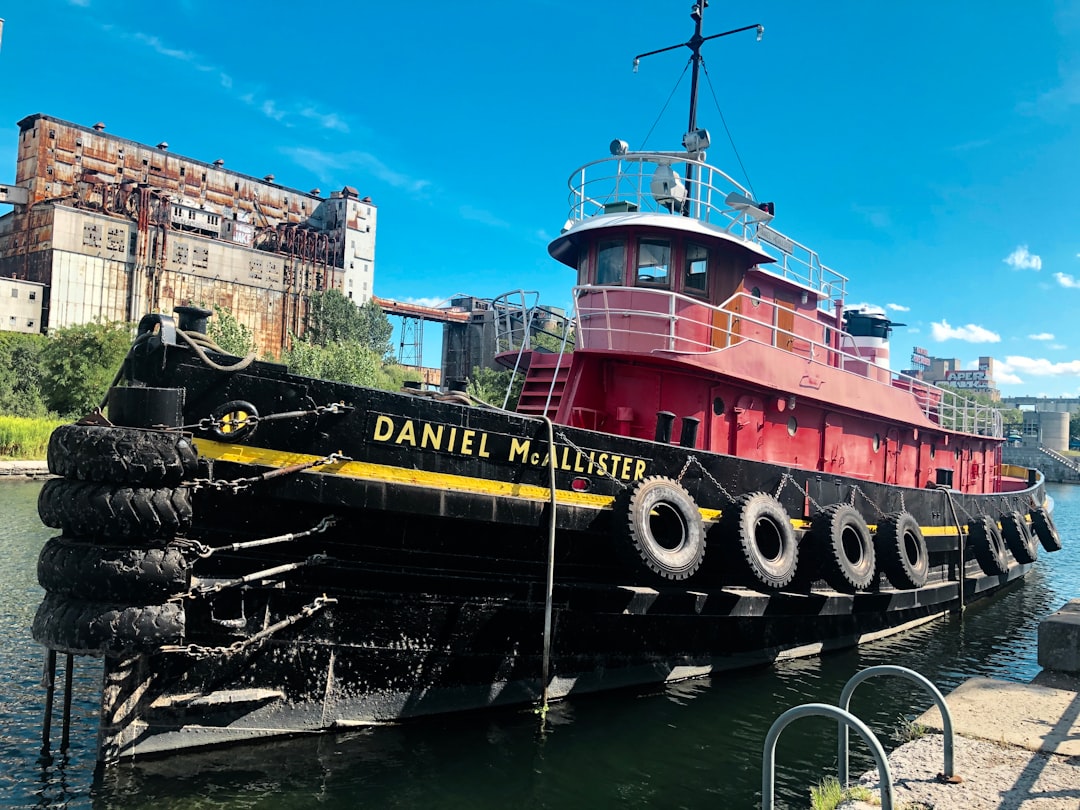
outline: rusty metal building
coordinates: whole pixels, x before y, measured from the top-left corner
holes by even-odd
[[[279,352],[294,334],[303,334],[310,294],[334,287],[359,304],[372,298],[377,208],[348,185],[324,198],[318,188],[306,193],[275,184],[271,174],[261,180],[225,169],[222,160],[206,163],[170,153],[165,142],[152,147],[104,133],[104,124],[85,127],[37,113],[20,121],[15,187],[26,190],[26,200],[0,219],[0,276],[44,285],[40,330],[63,327],[93,320],[135,321],[148,312],[169,312],[178,304],[220,305],[253,330],[259,352]]]

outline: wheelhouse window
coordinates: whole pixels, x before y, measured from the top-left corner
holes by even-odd
[[[704,295],[708,293],[708,265],[709,253],[706,247],[688,241],[686,245],[683,285],[684,290],[689,293]]]
[[[639,243],[636,277],[636,285],[666,287],[670,287],[670,258],[671,250],[669,240],[641,239]]]
[[[598,244],[596,284],[601,285],[620,285],[624,284],[626,265],[626,243],[621,240],[616,241],[602,242]]]

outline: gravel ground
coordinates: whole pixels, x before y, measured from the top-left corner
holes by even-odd
[[[956,773],[964,780],[959,784],[942,784],[935,779],[943,768],[943,739],[941,734],[928,734],[895,750],[888,757],[894,784],[894,808],[926,808],[932,810],[1080,810],[1080,757],[1040,753],[1012,746],[957,736],[955,740],[954,761]],[[863,775],[858,782],[874,790],[877,802],[879,784],[876,769]],[[849,802],[840,806],[854,810],[881,806],[860,802]]]

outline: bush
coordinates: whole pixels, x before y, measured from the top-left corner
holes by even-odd
[[[130,346],[132,334],[130,325],[114,322],[94,322],[60,329],[50,333],[48,340],[41,352],[42,376],[42,390],[46,405],[52,410],[63,415],[81,416],[92,411],[100,405]]]
[[[0,334],[0,413],[26,417],[46,416],[47,411],[41,389],[41,353],[48,340],[42,335],[5,332]]]

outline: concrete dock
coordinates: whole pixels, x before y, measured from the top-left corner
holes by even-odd
[[[4,477],[11,476],[29,478],[36,478],[47,477],[49,474],[47,464],[44,460],[38,461],[6,460],[0,460],[0,481]]]
[[[1080,600],[1074,600],[1039,625],[1039,663],[1044,667],[1052,665],[1063,669],[1044,669],[1032,683],[1017,683],[985,678],[970,678],[946,697],[954,728],[954,771],[963,781],[954,785],[937,779],[943,768],[943,724],[937,707],[925,713],[916,720],[932,732],[897,748],[888,756],[894,784],[894,808],[950,810],[1080,810]],[[858,781],[878,794],[879,781],[875,770],[864,774]],[[853,810],[880,806],[862,802],[848,802],[840,806]]]

